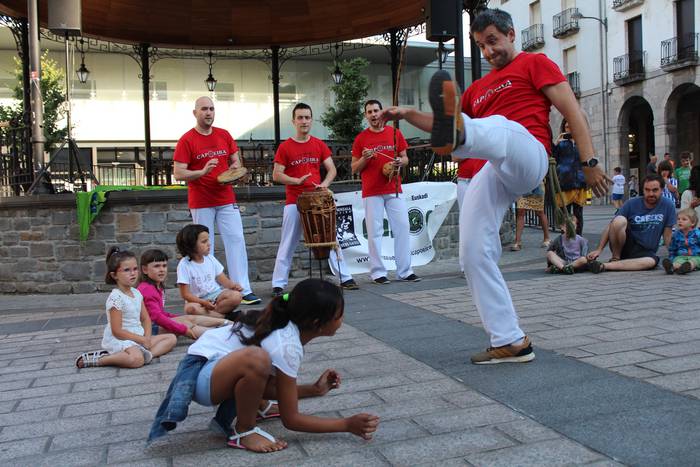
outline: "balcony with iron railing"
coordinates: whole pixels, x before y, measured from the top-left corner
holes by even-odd
[[[569,8],[556,15],[553,16],[553,31],[552,33],[554,38],[562,38],[574,34],[579,31],[579,27],[578,20],[574,19],[574,15],[578,13],[578,8]]]
[[[690,66],[694,66],[698,64],[698,43],[699,33],[689,33],[681,36],[672,38],[661,42],[661,68],[666,71],[669,71]]]
[[[620,12],[625,11],[632,8],[644,3],[644,0],[613,0],[612,5],[613,10]]]
[[[531,51],[542,47],[545,43],[544,39],[543,24],[534,24],[525,29],[521,31],[522,47],[522,51]]]
[[[581,94],[580,85],[580,72],[572,72],[567,74],[567,79],[570,86],[575,96],[579,98]]]
[[[624,85],[642,80],[645,78],[645,73],[646,51],[633,51],[629,53],[618,57],[613,58],[613,81],[619,85]]]

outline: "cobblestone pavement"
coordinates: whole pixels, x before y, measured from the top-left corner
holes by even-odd
[[[700,317],[699,300],[693,291],[700,283],[699,276],[668,276],[658,269],[654,271],[631,273],[578,274],[574,276],[546,275],[509,282],[509,287],[523,328],[531,337],[535,345],[623,375],[641,379],[664,388],[700,399]],[[481,326],[481,321],[471,299],[469,289],[465,286],[429,291],[406,292],[388,295],[391,299],[413,305],[472,325]]]
[[[145,440],[152,418],[189,341],[181,337],[175,351],[137,370],[106,368],[76,370],[73,361],[78,352],[99,347],[104,323],[104,293],[87,296],[2,296],[0,328],[0,465],[259,465],[598,465],[690,465],[700,461],[689,449],[698,445],[696,423],[700,410],[700,312],[693,297],[700,276],[665,276],[663,272],[582,274],[570,277],[544,275],[539,232],[526,228],[524,251],[504,254],[503,269],[525,330],[532,336],[539,359],[529,365],[467,366],[468,353],[488,344],[455,260],[417,268],[425,280],[417,284],[369,285],[365,277],[357,278],[362,290],[347,294],[346,323],[335,337],[318,339],[307,346],[300,381],[312,381],[326,368],[336,368],[344,377],[342,387],[325,397],[302,400],[301,410],[324,416],[347,416],[364,410],[380,415],[382,421],[375,439],[368,443],[348,434],[312,434],[288,432],[278,421],[264,421],[261,426],[290,443],[286,450],[274,454],[256,455],[225,447],[224,439],[206,430],[213,410],[193,404],[190,417],[165,439],[147,449]],[[580,415],[556,418],[567,403],[583,407]],[[591,226],[609,217],[609,211],[591,209]],[[169,308],[177,309],[180,304],[169,290]],[[558,388],[556,380],[576,382]],[[268,284],[255,285],[262,292]]]

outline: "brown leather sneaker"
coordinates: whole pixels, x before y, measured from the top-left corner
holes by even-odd
[[[472,364],[487,364],[510,363],[522,363],[529,362],[535,359],[535,355],[531,345],[529,337],[525,336],[523,343],[517,346],[511,344],[499,347],[489,347],[486,351],[475,354],[471,358]]]

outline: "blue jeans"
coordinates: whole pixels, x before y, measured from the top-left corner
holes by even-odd
[[[187,354],[181,361],[165,396],[158,410],[151,428],[148,439],[149,443],[175,429],[177,424],[187,417],[188,408],[193,399],[199,374],[202,369],[208,361],[205,357]],[[236,415],[236,406],[234,398],[221,403],[213,420],[224,433],[231,434],[231,425]]]

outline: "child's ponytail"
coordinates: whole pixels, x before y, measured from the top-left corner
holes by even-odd
[[[232,331],[236,334],[244,345],[259,345],[269,334],[275,330],[283,328],[290,322],[290,316],[288,302],[283,296],[274,298],[264,310],[253,310],[247,313],[241,313],[241,316],[237,319]],[[242,328],[244,325],[254,329],[254,334],[250,337],[245,337],[242,332]]]
[[[291,293],[275,298],[270,302],[264,310],[255,310],[240,315],[231,331],[236,334],[244,345],[259,345],[271,332],[285,327],[291,321],[298,327],[300,331],[318,329],[330,321],[339,317],[344,312],[344,301],[341,289],[334,284],[320,279],[306,279],[295,286]],[[245,337],[242,331],[243,325],[254,329],[253,336]]]

